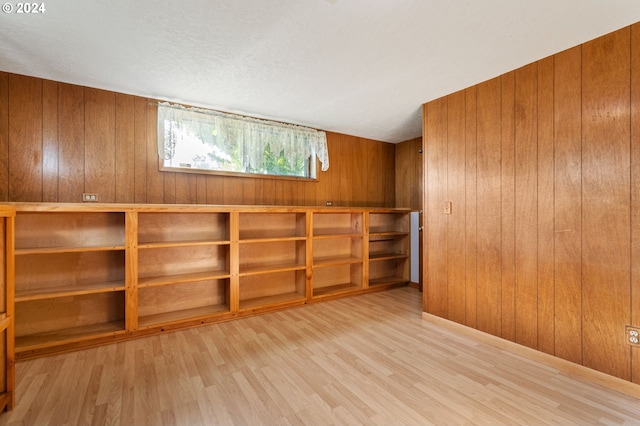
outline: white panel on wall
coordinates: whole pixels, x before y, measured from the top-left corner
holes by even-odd
[[[411,262],[411,282],[415,283],[419,283],[419,212],[410,212],[410,224],[411,232],[410,230]]]

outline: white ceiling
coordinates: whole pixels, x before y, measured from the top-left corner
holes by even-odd
[[[388,142],[398,142],[421,136],[421,104],[477,83],[636,22],[640,20],[640,0],[242,0],[44,0],[46,11],[40,14],[0,13],[0,70],[259,117],[268,118]]]

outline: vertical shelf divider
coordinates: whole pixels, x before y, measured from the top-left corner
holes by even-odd
[[[369,251],[370,253],[369,246],[370,218],[369,212],[364,212],[362,217],[363,225],[363,235],[362,242],[363,250],[362,254],[363,264],[363,288],[365,289],[369,288]]]
[[[231,211],[230,214],[229,224],[230,250],[230,257],[229,261],[230,265],[229,303],[230,312],[235,315],[239,310],[240,291],[239,290],[239,219],[239,211]]]
[[[311,302],[313,295],[313,211],[307,211],[305,215],[305,227],[306,245],[305,247],[306,251],[305,255],[306,269],[306,291],[305,293],[307,302]]]
[[[138,329],[138,230],[138,211],[128,210],[125,213],[125,256],[126,260],[125,271],[125,283],[126,287],[125,294],[125,327],[127,331],[134,331]]]

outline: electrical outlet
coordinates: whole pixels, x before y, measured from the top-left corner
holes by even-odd
[[[98,202],[98,194],[96,193],[84,193],[83,192],[82,197],[83,202]]]
[[[325,205],[328,206],[328,207],[333,205],[332,201],[326,201]]]
[[[625,327],[626,335],[626,341],[629,345],[640,346],[640,327],[627,326]]]

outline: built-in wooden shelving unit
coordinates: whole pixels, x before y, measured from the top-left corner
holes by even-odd
[[[153,205],[49,204],[15,203],[15,250],[16,354],[19,359],[60,352],[181,328],[231,319],[338,297],[384,289],[409,283],[409,210],[398,209],[243,207],[179,205]]]
[[[14,325],[14,231],[15,211],[13,207],[0,205],[0,268],[1,272],[0,277],[0,359],[3,366],[0,370],[0,410],[9,410],[13,408],[15,403],[15,348]]]

